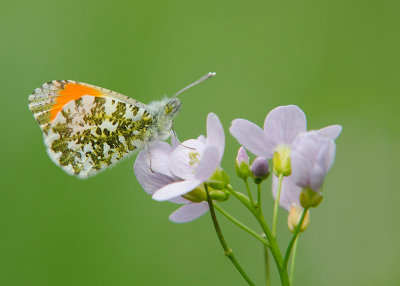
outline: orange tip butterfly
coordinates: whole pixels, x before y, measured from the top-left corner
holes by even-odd
[[[156,141],[169,139],[174,119],[180,111],[181,103],[177,97],[181,93],[191,87],[215,75],[215,73],[210,72],[195,82],[178,91],[173,97],[152,102],[147,105],[122,94],[89,84],[68,80],[56,80],[44,84],[29,96],[29,108],[42,129],[47,152],[52,161],[70,175],[75,175],[81,178],[87,178],[100,172],[136,151],[147,147]]]

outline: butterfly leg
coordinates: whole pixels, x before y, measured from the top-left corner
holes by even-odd
[[[171,132],[171,143],[174,148],[175,148],[179,145],[189,149],[195,150],[193,149],[196,149],[188,146],[186,146],[180,142],[174,129],[172,127]]]
[[[149,147],[146,143],[145,148],[146,152],[147,151],[149,162],[149,167],[151,172],[154,173],[155,173],[152,168],[151,151],[150,153]]]

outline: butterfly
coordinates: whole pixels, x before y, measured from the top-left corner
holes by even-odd
[[[215,75],[215,73],[209,73],[198,80],[182,89],[170,98],[165,98],[159,101],[154,101],[147,105],[122,94],[96,86],[70,80],[55,80],[44,84],[29,95],[28,105],[43,132],[44,141],[48,154],[52,161],[70,175],[75,175],[81,178],[87,178],[98,173],[138,150],[146,148],[156,141],[165,140],[170,137],[173,121],[181,109],[181,103],[176,96],[191,87]]]

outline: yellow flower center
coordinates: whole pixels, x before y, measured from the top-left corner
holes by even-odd
[[[193,166],[199,163],[200,162],[199,158],[200,154],[197,152],[192,151],[190,152],[189,153],[189,159],[190,159],[189,163],[192,167]]]
[[[290,146],[282,145],[278,147],[273,156],[273,167],[274,173],[278,176],[280,175],[278,174],[283,174],[285,176],[289,176],[291,173],[291,169],[290,154],[291,150]]]

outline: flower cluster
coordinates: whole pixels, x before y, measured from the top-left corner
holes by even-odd
[[[307,131],[306,116],[298,106],[291,105],[274,108],[266,117],[263,129],[248,120],[242,119],[234,119],[229,130],[241,145],[236,156],[235,165],[236,175],[243,180],[247,191],[247,196],[241,192],[235,191],[229,183],[229,178],[220,166],[225,146],[225,136],[221,122],[215,114],[210,113],[207,118],[207,137],[201,136],[180,143],[176,137],[171,137],[171,145],[164,142],[157,142],[140,152],[134,164],[134,171],[139,182],[147,193],[151,194],[155,201],[168,201],[183,205],[169,216],[170,220],[177,223],[189,222],[210,211],[215,229],[226,254],[250,286],[254,284],[235,259],[223,236],[214,210],[216,209],[229,220],[264,244],[272,253],[278,268],[282,285],[290,285],[289,277],[287,269],[292,250],[296,248],[296,242],[300,233],[306,229],[310,222],[309,208],[318,206],[322,199],[322,186],[326,175],[334,162],[336,146],[335,141],[342,129],[340,125],[333,125],[317,130]],[[217,202],[226,201],[231,195],[236,198],[247,208],[260,224],[263,234],[258,233],[221,208]],[[283,258],[277,242],[277,222],[279,206],[288,211],[288,227],[293,234]],[[262,199],[261,185],[269,176],[272,172],[272,194],[275,199],[273,211],[272,232],[266,221],[262,210],[261,197]],[[251,178],[257,186],[257,200],[253,200],[252,190],[248,182]],[[257,156],[253,161],[249,158],[246,149]],[[290,267],[293,267],[295,255],[293,253]],[[271,169],[269,160],[273,161]]]
[[[293,105],[276,107],[266,117],[263,129],[246,119],[237,119],[233,121],[230,130],[231,134],[247,149],[256,155],[268,159],[273,159],[273,194],[276,198],[278,186],[278,175],[284,176],[279,202],[281,206],[290,212],[289,219],[289,227],[291,231],[298,221],[303,208],[316,207],[322,199],[320,192],[325,176],[334,162],[335,152],[335,140],[343,128],[339,125],[332,125],[319,130],[307,131],[305,113],[298,107]],[[294,225],[290,221],[295,221]]]
[[[278,175],[286,176],[282,183],[279,205],[290,212],[289,220],[298,221],[303,208],[316,207],[322,199],[320,191],[326,174],[334,162],[335,152],[335,145],[334,141],[341,132],[341,125],[332,125],[319,130],[307,131],[305,113],[298,107],[293,105],[276,107],[266,117],[263,129],[248,120],[242,119],[234,119],[229,131],[243,147],[239,149],[236,161],[236,173],[242,180],[252,176],[256,183],[260,183],[269,176],[269,165],[267,159],[272,159],[273,169],[272,190],[275,198],[278,187]],[[164,142],[157,142],[147,149],[140,152],[134,166],[134,171],[142,187],[157,201],[169,201],[184,205],[169,216],[172,221],[181,223],[190,221],[206,213],[208,209],[207,196],[204,188],[208,185],[212,199],[222,201],[228,199],[229,193],[222,187],[230,181],[220,167],[225,145],[225,138],[222,125],[216,114],[210,113],[207,118],[207,137],[202,136],[179,143],[175,137],[171,138],[172,146]],[[244,148],[258,156],[250,165],[249,158]],[[289,223],[289,228],[293,229],[293,224]]]

